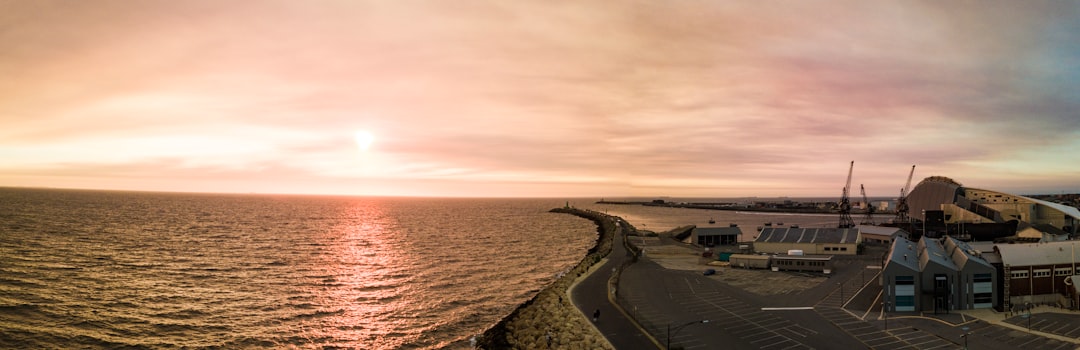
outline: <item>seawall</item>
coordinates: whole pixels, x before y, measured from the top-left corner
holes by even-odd
[[[477,338],[477,346],[482,349],[528,349],[547,348],[550,340],[551,347],[570,349],[612,349],[606,340],[576,308],[567,295],[567,290],[573,285],[574,281],[586,274],[593,265],[600,261],[611,252],[614,236],[618,231],[618,227],[613,217],[594,211],[571,208],[556,208],[550,212],[571,214],[591,220],[597,224],[598,237],[596,242],[578,264],[535,295]]]

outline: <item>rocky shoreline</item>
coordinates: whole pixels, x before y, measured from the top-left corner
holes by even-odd
[[[618,231],[618,227],[613,217],[598,212],[573,208],[556,208],[550,212],[571,214],[591,220],[597,224],[598,237],[596,243],[577,265],[543,289],[477,338],[477,347],[481,349],[531,349],[552,347],[574,349],[613,349],[610,344],[591,323],[573,304],[568,295],[568,290],[575,282],[589,273],[589,269],[611,252],[614,236]]]

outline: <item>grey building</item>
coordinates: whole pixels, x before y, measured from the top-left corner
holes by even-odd
[[[919,241],[919,262],[921,278],[921,301],[924,306],[931,305],[934,312],[947,312],[952,309],[955,302],[956,280],[959,270],[946,253],[943,246],[935,239],[924,238]]]
[[[887,311],[919,311],[948,312],[954,309],[973,309],[994,307],[997,299],[996,284],[998,274],[994,265],[982,257],[980,253],[966,243],[950,238],[943,245],[938,239],[924,238],[917,243],[902,237],[897,237],[883,261],[880,283],[883,288],[883,300]]]
[[[920,270],[918,259],[918,252],[915,248],[915,243],[903,237],[899,237],[894,240],[890,250],[886,255],[883,263],[880,283],[883,289],[883,295],[886,311],[912,311],[921,310],[916,291],[921,289],[919,276]]]
[[[945,241],[944,246],[945,250],[958,269],[958,285],[962,287],[956,291],[957,298],[956,303],[958,309],[975,309],[995,307],[995,301],[999,299],[994,287],[997,283],[997,277],[996,268],[987,260],[982,257],[982,253],[963,241],[948,237]]]

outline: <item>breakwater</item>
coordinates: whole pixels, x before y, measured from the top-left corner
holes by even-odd
[[[689,209],[697,209],[727,211],[759,212],[772,213],[825,214],[837,214],[839,210],[831,208],[824,208],[801,206],[796,207],[790,206],[776,206],[768,207],[736,205],[732,203],[692,203],[670,202],[628,201],[611,201],[603,200],[595,202],[595,204],[620,205],[634,205],[656,207],[663,207]],[[890,213],[887,211],[880,211],[879,214],[885,214]]]
[[[573,304],[566,292],[576,280],[584,276],[594,264],[600,261],[611,252],[613,240],[619,229],[614,218],[608,215],[594,211],[572,208],[556,208],[550,212],[571,214],[591,220],[597,224],[598,237],[595,245],[591,247],[580,262],[551,284],[543,289],[477,338],[477,346],[482,349],[527,349],[550,348],[583,349],[612,349],[610,345],[585,316],[581,314]]]

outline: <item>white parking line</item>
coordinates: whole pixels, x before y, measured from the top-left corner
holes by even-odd
[[[764,311],[774,311],[795,310],[812,310],[815,308],[811,306],[812,307],[762,307],[761,310]]]
[[[779,337],[787,339],[787,338],[781,336],[776,334],[773,334],[775,335],[769,337],[757,339],[757,340],[750,341],[751,344],[753,344],[771,339]]]

